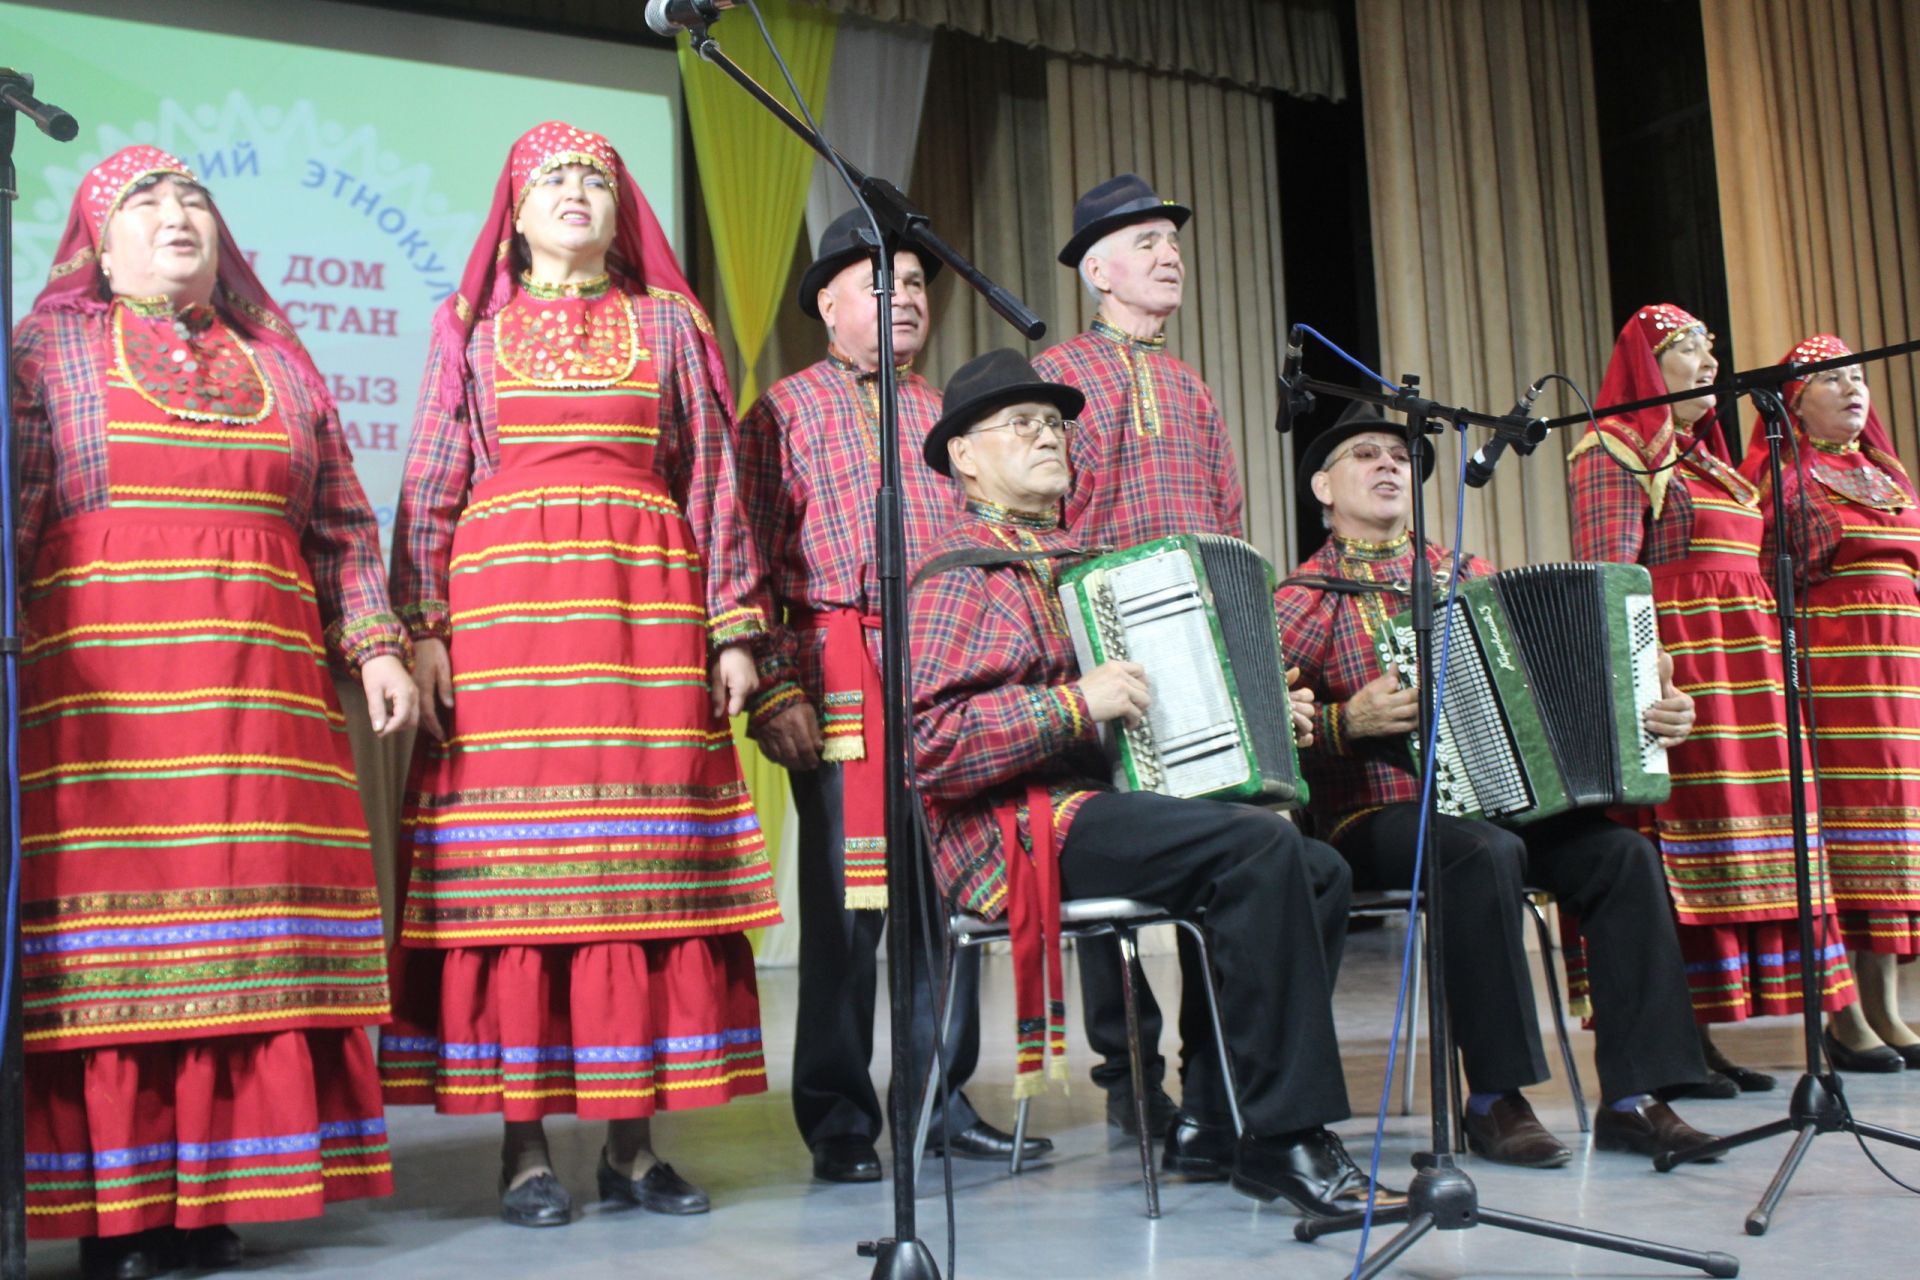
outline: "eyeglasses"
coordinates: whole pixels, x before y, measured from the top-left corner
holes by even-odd
[[[1331,457],[1322,469],[1329,469],[1342,458],[1351,457],[1365,466],[1378,461],[1384,454],[1396,467],[1410,467],[1410,452],[1404,447],[1383,447],[1371,442],[1361,442]]]
[[[1005,428],[1012,430],[1017,438],[1025,442],[1031,442],[1039,438],[1043,431],[1049,428],[1056,430],[1064,441],[1081,425],[1076,420],[1057,417],[1038,417],[1016,416],[1001,422],[980,426],[967,434],[972,434]]]

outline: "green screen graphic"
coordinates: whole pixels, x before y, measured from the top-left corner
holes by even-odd
[[[546,119],[560,119],[609,135],[677,244],[679,88],[672,53],[303,0],[253,4],[205,3],[94,4],[83,14],[0,3],[0,62],[34,73],[41,96],[69,110],[81,124],[78,139],[58,145],[23,123],[15,152],[21,191],[15,207],[14,317],[23,317],[47,278],[74,192],[88,169],[126,144],[151,143],[181,158],[201,177],[266,287],[285,308],[334,389],[362,482],[381,520],[383,543],[390,532],[433,310],[457,285],[509,148],[521,132]]]

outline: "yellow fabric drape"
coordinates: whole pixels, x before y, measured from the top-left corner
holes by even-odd
[[[684,40],[678,50],[685,100],[726,308],[741,359],[736,411],[743,412],[759,394],[754,366],[785,295],[794,243],[804,211],[815,153],[715,67],[707,65]],[[837,20],[830,12],[781,0],[762,0],[760,11],[810,107],[824,104]],[[728,42],[728,56],[755,79],[785,99],[784,83],[767,47],[750,31]]]
[[[1525,380],[1558,369],[1596,388],[1617,319],[1607,314],[1607,269],[1587,8],[1577,0],[1357,0],[1357,17],[1383,374],[1419,373],[1427,392],[1448,403],[1504,408]],[[1557,435],[1522,464],[1509,459],[1489,487],[1467,497],[1463,547],[1503,565],[1568,558],[1571,546],[1564,455],[1579,437]],[[1459,454],[1455,435],[1438,452],[1429,533],[1452,542]],[[1571,402],[1548,393],[1539,410],[1563,413]]]
[[[717,68],[702,61],[685,40],[678,50],[686,106],[727,317],[739,357],[736,412],[744,412],[759,393],[754,367],[784,301],[812,171],[814,152]],[[833,14],[779,0],[761,0],[760,10],[808,105],[817,108],[824,105],[837,21]],[[786,771],[766,760],[744,733],[744,717],[735,719],[734,736],[771,856],[778,856],[790,805]],[[785,86],[770,52],[751,28],[735,28],[743,35],[728,42],[727,55],[751,76],[785,100]]]
[[[1856,351],[1900,341],[1920,332],[1920,219],[1913,204],[1920,177],[1920,12],[1907,0],[1705,0],[1701,6],[1731,315],[1727,318],[1739,364],[1752,367],[1776,360],[1815,331],[1837,333]],[[1876,408],[1910,470],[1920,459],[1920,367],[1907,358],[1869,367]]]

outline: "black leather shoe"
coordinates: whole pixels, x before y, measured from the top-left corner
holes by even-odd
[[[1138,1136],[1138,1129],[1132,1091],[1127,1085],[1108,1091],[1106,1109],[1108,1123],[1120,1129],[1129,1136]],[[1147,1100],[1147,1121],[1149,1133],[1164,1134],[1180,1113],[1178,1107],[1162,1087],[1155,1085],[1150,1088]]]
[[[656,1160],[643,1176],[637,1180],[621,1174],[613,1168],[604,1147],[595,1175],[602,1200],[627,1203],[655,1213],[685,1215],[707,1213],[710,1209],[710,1200],[705,1192],[676,1173],[670,1164]]]
[[[1650,1157],[1668,1151],[1680,1153],[1714,1140],[1713,1136],[1694,1129],[1684,1121],[1665,1103],[1649,1097],[1642,1098],[1632,1111],[1621,1111],[1604,1105],[1596,1112],[1592,1127],[1593,1148],[1597,1150],[1631,1153]],[[1718,1160],[1716,1155],[1705,1162]]]
[[[973,1125],[951,1134],[943,1145],[941,1133],[937,1129],[929,1136],[928,1154],[936,1156],[946,1152],[957,1158],[1006,1161],[1011,1158],[1014,1148],[1013,1135],[998,1129],[983,1120],[977,1120]],[[1053,1151],[1053,1143],[1049,1138],[1029,1136],[1024,1141],[1022,1152],[1023,1160],[1034,1159]]]
[[[1920,1070],[1920,1041],[1914,1044],[1902,1046],[1892,1046],[1905,1062],[1907,1069],[1914,1070]]]
[[[1771,1074],[1727,1062],[1715,1068],[1718,1073],[1731,1080],[1740,1092],[1745,1093],[1769,1092],[1777,1087],[1777,1078]]]
[[[812,1148],[814,1178],[835,1183],[859,1183],[878,1182],[882,1177],[882,1169],[876,1149],[871,1142],[859,1138],[842,1137],[825,1139]]]
[[[79,1243],[81,1272],[84,1280],[146,1280],[161,1273],[159,1232],[149,1231],[116,1236],[82,1238]]]
[[[1860,1073],[1886,1073],[1903,1071],[1908,1065],[1906,1058],[1898,1051],[1885,1044],[1858,1051],[1847,1048],[1827,1029],[1822,1034],[1828,1058],[1835,1070]]]
[[[572,1205],[570,1194],[551,1172],[544,1172],[509,1190],[503,1174],[500,1215],[503,1220],[512,1225],[538,1228],[564,1226],[570,1222]]]
[[[1161,1168],[1164,1173],[1198,1181],[1220,1181],[1230,1177],[1235,1162],[1236,1140],[1232,1127],[1206,1124],[1180,1111],[1166,1131]]]
[[[217,1270],[230,1268],[240,1264],[244,1257],[244,1247],[241,1239],[232,1228],[221,1225],[187,1230],[180,1233],[184,1261],[180,1265],[189,1265],[200,1270]]]
[[[1305,1214],[1326,1217],[1363,1209],[1371,1184],[1366,1174],[1351,1160],[1339,1138],[1324,1127],[1288,1138],[1241,1137],[1231,1184],[1235,1190],[1265,1202],[1283,1198]],[[1374,1203],[1380,1208],[1405,1204],[1405,1194],[1380,1187]]]
[[[1524,1097],[1517,1092],[1496,1099],[1486,1115],[1480,1115],[1468,1106],[1464,1118],[1464,1128],[1470,1151],[1495,1162],[1529,1168],[1554,1168],[1564,1166],[1571,1158],[1571,1151],[1543,1126]]]
[[[1738,1096],[1741,1090],[1737,1081],[1721,1069],[1709,1068],[1706,1079],[1700,1083],[1676,1088],[1664,1096],[1714,1100],[1729,1100]]]

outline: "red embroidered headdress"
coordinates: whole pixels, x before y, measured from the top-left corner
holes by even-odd
[[[1865,425],[1858,440],[1862,450],[1912,499],[1916,498],[1915,486],[1895,450],[1892,440],[1869,402]],[[1807,364],[1845,357],[1854,354],[1842,339],[1832,334],[1816,334],[1801,341],[1781,359],[1780,364]],[[1740,469],[1750,480],[1764,488],[1771,482],[1764,420],[1757,416]],[[1798,410],[1808,379],[1796,378],[1782,383],[1781,395],[1796,433],[1805,438]],[[1800,477],[1789,470],[1782,475],[1789,497],[1795,492]],[[1802,450],[1800,470],[1804,471],[1808,463]]]
[[[528,131],[513,145],[496,187],[493,200],[456,292],[434,314],[433,341],[453,367],[464,374],[467,368],[466,347],[474,326],[513,299],[517,287],[514,244],[516,215],[534,178],[566,164],[585,164],[602,173],[611,182],[616,203],[616,231],[606,265],[616,287],[632,294],[675,297],[691,308],[704,341],[708,377],[717,398],[731,411],[732,399],[718,344],[654,212],[613,146],[604,136],[552,120]],[[467,378],[446,379],[444,393],[448,410],[457,407]]]
[[[48,281],[34,303],[33,311],[103,313],[111,303],[110,285],[98,262],[107,223],[129,193],[146,179],[171,175],[200,186],[194,173],[177,158],[153,146],[137,145],[122,149],[89,171],[76,192]],[[215,204],[213,211],[218,233],[218,264],[214,303],[226,322],[247,341],[280,350],[306,375],[324,404],[333,403],[321,376],[286,315],[254,273]]]
[[[1601,407],[1660,396],[1669,393],[1658,358],[1690,334],[1712,338],[1704,323],[1672,303],[1657,303],[1637,309],[1620,330],[1596,402]],[[1637,472],[1666,467],[1678,451],[1670,406],[1661,406],[1600,418],[1595,429],[1572,450],[1571,458],[1598,444]],[[1693,436],[1701,442],[1699,448],[1726,462],[1727,446],[1714,409],[1690,427]],[[1658,470],[1655,475],[1634,475],[1648,493],[1655,518],[1661,513],[1670,470]]]

